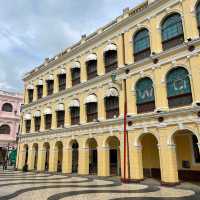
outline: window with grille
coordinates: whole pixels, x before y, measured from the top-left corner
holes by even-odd
[[[59,74],[58,77],[59,87],[59,91],[65,90],[66,88],[66,74]]]
[[[180,14],[176,13],[174,13],[166,18],[162,24],[162,28],[161,26],[162,32],[162,41],[163,49],[166,50],[176,46],[183,43],[184,41],[184,35],[183,31],[182,20]]]
[[[51,129],[52,119],[52,115],[51,114],[47,114],[46,116],[45,114],[45,128],[46,130]]]
[[[34,118],[35,124],[35,131],[38,132],[40,131],[41,119],[41,117],[36,117]]]
[[[2,111],[7,112],[12,112],[13,110],[13,108],[11,104],[9,103],[4,103],[2,107]]]
[[[198,146],[198,140],[196,136],[197,135],[192,135],[192,142],[193,148],[194,158],[196,163],[200,163],[200,150]]]
[[[146,77],[146,78],[141,79],[137,82],[136,87],[137,106],[137,112],[140,113],[151,112],[155,110],[155,99],[154,92],[153,83],[151,79]]]
[[[116,69],[117,69],[118,64],[117,55],[117,51],[113,50],[110,50],[104,53],[105,67],[105,72],[107,73]]]
[[[5,134],[6,135],[10,134],[10,126],[5,124],[3,125],[1,125],[0,128],[0,134]]]
[[[110,96],[112,97],[106,97],[105,100],[106,114],[106,118],[109,119],[115,118],[119,116],[119,99],[118,97],[114,97]]]
[[[32,103],[33,101],[33,94],[34,90],[32,89],[28,89],[28,97],[29,103]]]
[[[54,86],[54,81],[52,80],[48,80],[47,83],[47,95],[52,95],[53,94]]]
[[[37,98],[40,99],[43,97],[43,85],[38,85],[37,88]]]
[[[57,111],[57,128],[63,128],[64,126],[65,115],[65,111]]]
[[[86,106],[87,120],[87,122],[92,122],[97,121],[98,117],[97,104],[98,103],[93,102],[95,103],[87,103]]]
[[[72,82],[72,86],[74,86],[78,84],[80,84],[80,68],[73,68],[72,70],[71,68]]]
[[[150,44],[149,31],[147,29],[143,29],[136,33],[136,35],[135,35],[133,40],[134,42],[134,60],[137,61],[141,60],[150,56],[151,52],[150,48]]]
[[[89,80],[96,77],[97,75],[97,60],[91,60],[86,63],[87,69],[87,79]]]
[[[31,125],[31,120],[27,120],[25,121],[26,133],[30,133]]]
[[[180,67],[170,71],[167,76],[167,85],[168,103],[170,108],[172,108],[184,106],[192,104],[192,94],[191,89],[190,80],[188,72],[185,68]]]
[[[199,33],[200,35],[200,4],[199,2],[196,8],[196,12],[197,22]]]
[[[71,120],[71,125],[79,125],[80,123],[80,108],[78,107],[72,107],[70,108]]]

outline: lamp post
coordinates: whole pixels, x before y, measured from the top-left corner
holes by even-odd
[[[124,93],[124,113],[123,118],[124,116],[123,122],[124,128],[123,126],[124,132],[124,160],[123,158],[124,163],[123,178],[124,179],[121,179],[122,182],[127,183],[129,182],[129,173],[127,178],[127,174],[126,170],[127,166],[127,154],[128,156],[127,151],[127,86],[126,79],[127,81],[126,76],[124,79],[123,77]],[[116,73],[113,73],[111,76],[112,82],[115,83],[116,83],[116,77],[117,77]],[[130,74],[129,73],[129,69],[126,69],[125,72],[126,75]],[[123,87],[122,88],[123,90]]]

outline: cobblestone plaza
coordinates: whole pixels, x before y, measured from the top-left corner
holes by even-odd
[[[37,173],[31,172],[25,173],[13,171],[4,171],[0,170],[0,200],[7,200],[11,199],[20,200],[61,200],[59,199],[68,200],[86,200],[90,199],[95,200],[106,200],[110,199],[115,200],[126,200],[130,199],[145,200],[153,199],[157,200],[161,199],[168,200],[196,200],[200,199],[200,188],[198,185],[190,183],[182,183],[181,185],[174,187],[166,187],[160,186],[159,182],[152,179],[148,179],[140,184],[122,184],[118,179],[114,178],[97,178],[89,176],[85,177],[77,176],[70,175],[70,176],[47,174]]]

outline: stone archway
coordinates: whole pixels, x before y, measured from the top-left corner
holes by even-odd
[[[22,158],[21,162],[21,166],[20,169],[22,169],[26,166],[24,165],[28,166],[28,162],[29,152],[29,148],[28,144],[24,144],[22,148],[22,155],[21,160]]]
[[[43,166],[44,170],[45,171],[49,171],[49,160],[50,148],[50,144],[47,142],[45,142],[43,146],[44,154],[44,168]]]
[[[33,158],[32,156],[33,162],[33,169],[36,170],[37,170],[38,158],[38,144],[36,143],[34,144],[33,145],[33,150],[32,148],[33,152]]]
[[[158,145],[158,141],[156,137],[152,134],[151,133],[147,133],[140,136],[139,141],[141,145],[142,155],[142,156],[143,176],[146,178],[154,178],[161,179],[160,162]]]
[[[89,174],[97,174],[98,168],[98,159],[97,146],[98,148],[97,141],[93,138],[91,138],[87,140],[86,146],[88,147],[89,151]]]
[[[106,141],[106,146],[107,146],[109,150],[108,153],[109,175],[112,176],[120,176],[121,172],[120,154],[120,142],[118,138],[114,136],[109,137]]]
[[[198,135],[196,135],[191,131],[186,129],[184,130],[179,130],[175,132],[172,136],[172,142],[176,148],[176,158],[178,174],[179,180],[194,181],[200,181],[200,153]]]
[[[59,142],[56,142],[55,147],[55,153],[56,151],[55,160],[55,170],[58,172],[62,172],[62,168],[63,154],[63,145],[61,141],[57,141]]]
[[[78,173],[78,160],[79,152],[78,154],[79,145],[77,141],[76,140],[72,140],[70,144],[71,144],[72,152],[72,173]]]

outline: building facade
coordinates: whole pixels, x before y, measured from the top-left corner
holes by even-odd
[[[20,112],[21,105],[23,101],[23,96],[19,94],[10,92],[0,91],[0,163],[5,158],[8,149],[12,149],[15,148],[16,150],[16,138],[18,131],[19,133]]]
[[[100,176],[107,176],[116,175],[136,181],[142,180],[146,177],[152,177],[159,178],[163,184],[177,184],[180,180],[197,179],[200,173],[200,156],[199,152],[200,126],[200,42],[200,3],[196,0],[155,0],[145,2],[133,9],[124,9],[123,14],[105,26],[88,36],[83,35],[78,43],[50,59],[45,59],[43,64],[24,76],[25,87],[24,93],[25,103],[23,107],[21,119],[21,129],[18,150],[18,169],[22,169],[24,165],[28,165],[29,170],[69,173],[77,173],[81,175],[96,174]],[[126,173],[124,177],[124,113],[126,109],[124,103],[127,98],[127,110]]]

